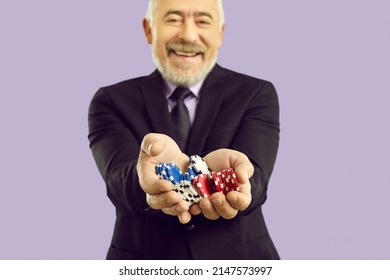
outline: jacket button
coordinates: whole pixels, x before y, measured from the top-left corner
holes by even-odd
[[[185,227],[187,231],[191,231],[195,228],[195,224],[188,224],[186,225],[185,226]]]

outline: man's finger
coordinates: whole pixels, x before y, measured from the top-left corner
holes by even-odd
[[[239,153],[234,159],[232,163],[233,168],[235,171],[238,181],[240,184],[244,184],[249,183],[249,179],[253,176],[254,171],[254,167],[253,166],[245,154]]]
[[[219,218],[220,216],[216,210],[215,209],[212,202],[211,202],[209,198],[204,198],[199,202],[199,206],[202,211],[203,215],[207,218],[211,220],[215,220]]]
[[[192,206],[191,204],[190,210],[189,210],[192,215],[198,215],[202,213],[202,209],[199,206],[199,204],[193,204]]]
[[[174,206],[178,207],[177,210],[178,213],[189,210],[189,206],[181,199],[177,193],[173,191],[153,195],[149,194],[146,195],[146,200],[149,206],[153,208],[154,209],[160,209],[169,208]]]
[[[155,175],[154,171],[150,171],[150,175],[144,175],[142,180],[141,185],[144,191],[149,194],[154,195],[163,193],[168,192],[172,190],[172,185],[169,181],[165,180],[161,180]],[[146,172],[148,171],[143,171]]]
[[[246,209],[250,204],[251,200],[251,196],[249,193],[249,195],[234,191],[227,193],[226,198],[227,200],[232,207],[240,211],[242,211]]]
[[[189,209],[188,208],[186,205],[180,205],[180,203],[178,203],[168,208],[163,208],[162,211],[166,214],[173,216],[177,216],[185,212],[188,212]]]
[[[220,193],[215,193],[217,194],[213,194],[210,198],[211,203],[212,202],[215,209],[218,214],[225,219],[231,219],[235,217],[237,215],[238,211],[237,209],[232,207],[224,195]]]
[[[191,219],[191,215],[188,211],[183,213],[182,213],[178,215],[178,216],[180,223],[185,224],[187,224]]]

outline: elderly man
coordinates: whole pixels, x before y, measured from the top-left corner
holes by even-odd
[[[116,221],[113,238],[107,255],[107,259],[279,259],[278,254],[268,233],[260,206],[265,202],[268,183],[276,157],[279,139],[279,113],[277,96],[272,83],[225,69],[216,64],[218,50],[221,46],[224,32],[224,12],[221,0],[150,0],[143,25],[147,42],[152,45],[152,56],[157,68],[151,75],[121,82],[98,90],[91,103],[89,111],[89,139],[94,158],[107,186],[107,193],[116,208]],[[235,169],[239,189],[225,194],[217,192],[191,205],[172,190],[172,184],[166,180],[160,180],[155,171],[156,164],[163,162],[176,164],[183,172],[188,168],[190,155],[200,155],[212,170]]]

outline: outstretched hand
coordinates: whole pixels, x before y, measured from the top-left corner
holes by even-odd
[[[164,213],[178,217],[181,223],[187,223],[191,220],[191,215],[189,211],[189,205],[186,201],[182,200],[178,194],[172,190],[172,186],[170,182],[166,180],[160,180],[156,174],[155,169],[156,164],[163,162],[175,163],[182,171],[187,168],[189,159],[188,156],[182,153],[175,141],[166,135],[165,134],[147,134],[142,141],[137,167],[137,171],[140,184],[146,195],[147,202],[150,207],[154,209],[161,209]]]
[[[202,213],[206,218],[214,220],[222,217],[226,219],[230,219],[235,217],[239,211],[245,210],[250,205],[252,197],[251,196],[251,187],[249,179],[253,174],[254,170],[253,166],[246,155],[237,151],[228,149],[220,149],[207,154],[204,159],[212,171],[217,171],[229,168],[234,168],[238,182],[239,191],[230,191],[225,195],[219,192],[212,194],[210,198],[203,198],[198,205],[192,205],[189,212],[194,215]]]

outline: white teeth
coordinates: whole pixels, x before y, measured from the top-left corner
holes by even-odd
[[[198,55],[195,53],[188,53],[175,51],[176,54],[180,56],[192,57]]]

